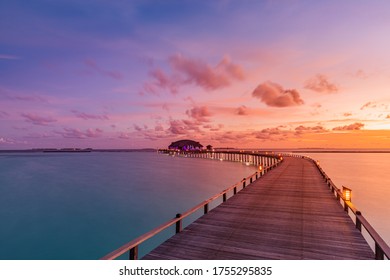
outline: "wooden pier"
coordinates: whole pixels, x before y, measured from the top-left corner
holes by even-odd
[[[107,255],[102,259],[112,259],[128,251],[131,259],[137,258],[138,245],[160,231],[172,225],[176,225],[176,234],[146,255],[143,259],[282,259],[286,260],[311,259],[347,259],[351,260],[364,259],[388,259],[390,250],[387,245],[351,203],[343,198],[341,191],[334,186],[330,179],[314,161],[301,157],[284,157],[283,162],[272,160],[272,165],[261,173],[256,172],[256,180],[250,177],[250,185],[246,185],[247,178],[243,180],[242,190],[237,193],[237,185],[232,186],[214,197],[202,203],[185,213],[177,215],[174,219]],[[182,230],[181,220],[200,208],[204,209],[204,215]],[[375,241],[375,253],[361,234],[362,224]],[[222,195],[224,203],[208,212],[208,203]],[[348,214],[349,209],[356,217],[355,223]],[[227,192],[234,190],[233,195],[227,200]]]

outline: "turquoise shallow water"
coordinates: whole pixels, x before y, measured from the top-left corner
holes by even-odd
[[[176,213],[184,211],[255,172],[255,168],[237,163],[199,159],[171,157],[151,152],[94,152],[92,153],[22,153],[0,154],[0,259],[97,259],[147,231],[174,217]],[[140,248],[141,254],[174,233],[171,229]]]

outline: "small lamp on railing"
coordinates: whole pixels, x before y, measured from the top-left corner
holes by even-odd
[[[258,170],[260,172],[264,171],[263,170],[263,166],[261,165],[259,165]]]
[[[344,186],[343,186],[342,190],[344,199],[346,200],[344,201],[349,201],[350,203],[351,199],[351,196],[352,190]]]

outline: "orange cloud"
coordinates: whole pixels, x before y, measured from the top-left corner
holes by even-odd
[[[307,80],[304,87],[307,89],[321,93],[334,93],[338,92],[338,88],[335,84],[331,83],[325,75],[319,74]]]
[[[322,126],[316,126],[310,127],[299,125],[301,126],[299,126],[295,128],[296,134],[311,133],[321,133],[329,131]]]
[[[298,91],[294,89],[289,89],[285,90],[283,87],[278,84],[274,83],[270,81],[268,81],[261,84],[252,92],[252,96],[260,99],[264,103],[269,106],[274,107],[284,107],[295,106],[304,104],[304,101],[302,100]]]
[[[356,123],[344,126],[341,126],[333,128],[334,131],[344,131],[359,130],[365,126],[363,125],[365,124],[361,123],[356,122]]]

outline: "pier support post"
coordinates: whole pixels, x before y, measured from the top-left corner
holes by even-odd
[[[227,194],[225,192],[223,195],[223,202],[226,202],[227,198]]]
[[[246,186],[246,179],[244,177],[243,182],[243,188],[247,187]]]
[[[176,233],[178,233],[182,231],[182,219],[181,219],[177,221],[176,224]],[[176,218],[180,218],[181,216],[181,215],[179,212],[177,215],[176,213]]]

